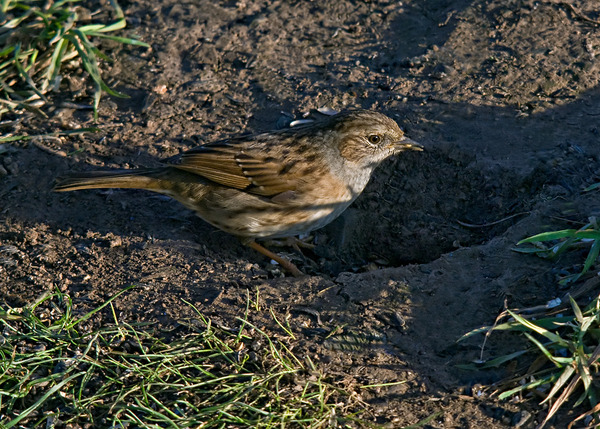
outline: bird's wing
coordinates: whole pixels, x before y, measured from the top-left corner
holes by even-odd
[[[193,149],[183,154],[180,163],[173,167],[199,175],[216,183],[233,188],[264,196],[272,196],[295,190],[299,180],[289,173],[295,162],[290,160],[284,160],[282,154],[277,151],[268,150],[270,136],[262,135],[263,136],[245,137],[207,144]],[[266,140],[261,143],[257,140]]]

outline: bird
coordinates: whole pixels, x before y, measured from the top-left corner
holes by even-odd
[[[123,188],[149,190],[171,197],[196,213],[199,217],[219,229],[238,237],[245,244],[277,262],[294,277],[304,275],[291,261],[276,254],[260,244],[255,240],[280,239],[307,234],[332,222],[361,194],[377,166],[388,157],[406,151],[423,151],[423,146],[407,137],[394,120],[376,110],[346,110],[315,122],[264,133],[244,135],[204,144],[182,153],[175,162],[160,167],[73,173],[56,179],[54,190],[58,192],[105,188]]]

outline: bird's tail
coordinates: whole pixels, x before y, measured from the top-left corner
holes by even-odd
[[[57,178],[54,187],[54,191],[62,192],[86,189],[113,188],[124,188],[143,189],[155,191],[160,190],[160,179],[156,176],[160,176],[161,169],[138,169],[136,170],[127,170],[100,172],[99,171],[78,173]]]

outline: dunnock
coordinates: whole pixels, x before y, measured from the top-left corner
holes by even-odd
[[[295,265],[258,244],[255,239],[283,238],[307,233],[326,225],[339,216],[362,192],[376,167],[389,156],[407,150],[423,150],[420,145],[406,137],[395,121],[382,114],[367,110],[355,110],[340,113],[317,122],[268,133],[233,138],[203,145],[183,153],[179,163],[156,168],[80,173],[57,179],[56,192],[98,188],[133,188],[149,190],[170,196],[196,212],[198,216],[218,228],[241,238],[242,242],[278,262],[294,276],[303,274]]]

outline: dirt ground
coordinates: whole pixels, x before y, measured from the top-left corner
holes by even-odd
[[[25,304],[49,289],[67,291],[81,312],[98,305],[128,285],[140,285],[116,301],[120,320],[151,320],[167,328],[194,314],[182,300],[192,302],[216,323],[234,327],[246,309],[247,291],[282,319],[287,318],[297,338],[296,352],[309,355],[322,371],[362,397],[368,408],[363,418],[388,427],[403,427],[441,411],[425,428],[499,428],[514,425],[531,413],[522,427],[532,427],[546,415],[537,397],[499,401],[480,388],[510,376],[514,366],[494,371],[461,371],[455,366],[479,359],[482,338],[456,343],[461,334],[494,321],[506,302],[510,308],[541,305],[565,293],[555,281],[565,271],[576,272],[582,254],[551,261],[515,253],[512,249],[519,239],[550,229],[577,228],[600,213],[600,193],[581,190],[600,179],[600,29],[600,9],[592,1],[512,0],[441,0],[298,2],[251,0],[227,1],[120,1],[129,22],[127,30],[153,46],[151,50],[106,44],[101,47],[117,60],[104,77],[130,99],[103,98],[96,134],[0,146],[0,299],[11,307]],[[54,178],[70,171],[157,165],[159,161],[204,142],[280,127],[313,108],[373,108],[396,119],[410,137],[426,145],[426,152],[408,153],[384,163],[360,198],[342,217],[315,234],[316,250],[294,260],[309,276],[297,279],[283,276],[268,260],[198,218],[172,200],[142,191],[88,191],[60,194],[51,191]],[[62,102],[90,103],[87,82],[66,75],[47,121],[27,114],[2,123],[2,132],[36,134],[94,125],[91,112]],[[484,348],[483,359],[498,357],[524,345],[513,339],[494,334]],[[275,334],[282,333],[267,310],[251,313],[252,322]],[[379,390],[357,389],[360,385],[403,381],[408,382]],[[549,427],[563,427],[578,412],[560,414]],[[98,314],[93,323],[112,322],[111,314]],[[344,329],[328,339],[327,334],[340,325]]]

